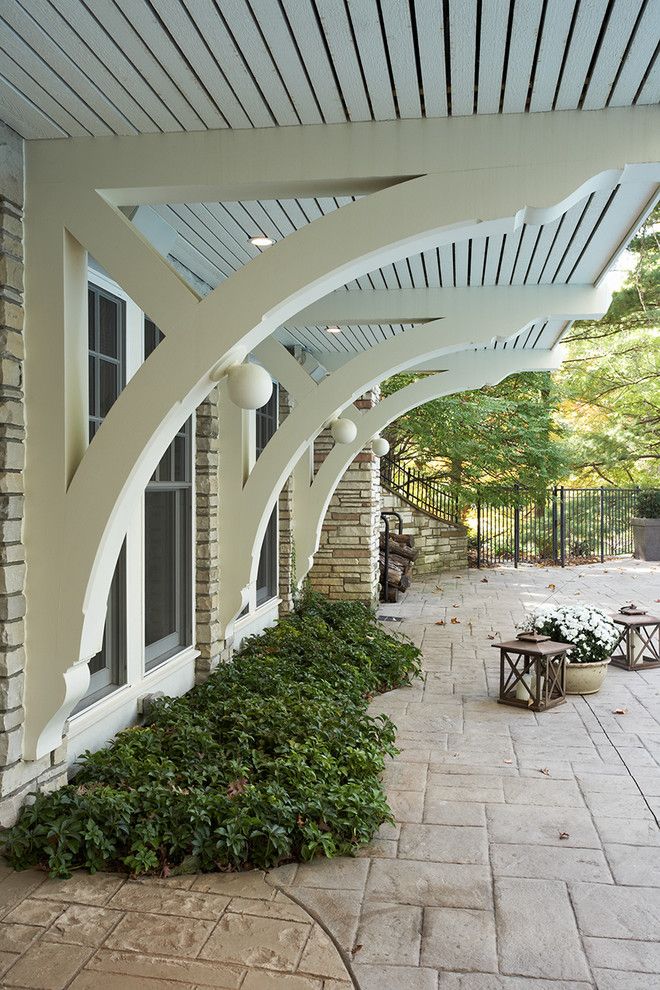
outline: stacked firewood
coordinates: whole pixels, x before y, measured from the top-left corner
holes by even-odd
[[[388,548],[387,576],[385,572],[385,535],[381,533],[380,542],[380,575],[381,587],[386,591],[382,598],[387,602],[396,602],[401,594],[410,586],[411,580],[412,565],[419,552],[413,548],[414,540],[411,535],[401,534],[390,534]]]

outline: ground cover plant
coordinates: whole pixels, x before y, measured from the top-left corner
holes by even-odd
[[[408,683],[419,671],[419,651],[408,642],[385,633],[369,610],[356,602],[330,602],[316,594],[304,593],[294,613],[260,636],[250,638],[231,663],[221,666],[207,681],[183,697],[158,701],[150,713],[149,724],[120,732],[108,749],[86,754],[72,783],[53,793],[37,796],[5,838],[4,854],[17,869],[41,864],[54,876],[65,877],[75,868],[125,870],[135,874],[273,866],[286,860],[352,854],[391,816],[379,779],[386,755],[394,753],[395,728],[387,717],[367,714],[367,701],[373,694]]]

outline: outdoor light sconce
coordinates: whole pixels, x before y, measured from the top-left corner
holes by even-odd
[[[335,442],[339,444],[349,444],[353,442],[357,435],[357,426],[352,420],[345,418],[335,418],[330,423],[330,428],[332,436]]]
[[[249,410],[255,410],[265,405],[271,397],[273,389],[273,384],[270,374],[262,367],[256,364],[248,363],[231,366],[227,371],[228,391],[229,397],[233,403],[242,409]]]
[[[379,457],[383,457],[387,455],[390,449],[390,444],[386,439],[379,435],[377,435],[372,441],[371,446],[373,454]]]

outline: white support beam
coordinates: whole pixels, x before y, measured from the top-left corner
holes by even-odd
[[[550,351],[461,353],[450,358],[446,371],[420,379],[385,398],[372,409],[364,412],[354,409],[347,413],[358,426],[357,437],[352,444],[343,446],[337,445],[332,449],[319,469],[311,486],[296,493],[294,520],[294,544],[296,549],[297,579],[302,580],[313,565],[313,557],[319,545],[323,523],[333,494],[343,475],[354,458],[369,442],[389,424],[410,410],[439,397],[496,384],[514,373],[525,371],[551,371],[560,366],[562,356],[560,347]]]
[[[224,130],[54,141],[29,141],[27,167],[33,181],[50,185],[54,197],[71,183],[89,188],[89,176],[116,206],[146,203],[207,202],[312,196],[361,195],[422,174],[463,175],[474,190],[491,170],[506,170],[523,164],[559,172],[576,169],[588,176],[609,167],[622,167],[628,162],[651,162],[658,158],[658,116],[656,107],[631,107],[584,112],[574,111],[552,114],[510,114],[293,127]]]

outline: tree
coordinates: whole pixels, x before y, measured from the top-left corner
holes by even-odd
[[[583,485],[660,485],[660,245],[658,235],[660,212],[658,208],[631,243],[629,248],[635,258],[635,264],[621,290],[615,294],[607,315],[599,322],[581,322],[574,325],[567,339],[570,354],[555,377],[562,398],[557,417],[566,434],[569,481]]]

